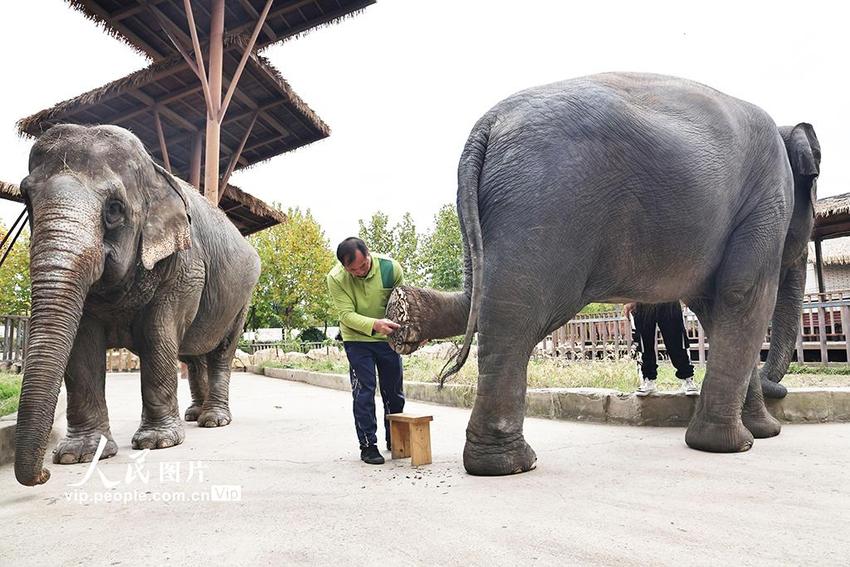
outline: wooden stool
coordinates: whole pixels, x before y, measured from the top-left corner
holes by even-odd
[[[411,457],[411,464],[415,466],[427,464],[431,464],[432,460],[430,438],[430,423],[434,416],[420,416],[404,413],[386,415],[390,423],[391,450],[393,459]]]

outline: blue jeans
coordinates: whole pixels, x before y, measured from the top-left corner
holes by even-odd
[[[343,342],[349,363],[353,402],[353,410],[356,432],[361,448],[377,444],[377,426],[375,400],[376,382],[376,366],[384,408],[384,416],[390,413],[399,413],[403,411],[405,400],[403,392],[403,373],[401,357],[385,342]],[[390,444],[390,430],[385,416],[384,422],[387,444]]]

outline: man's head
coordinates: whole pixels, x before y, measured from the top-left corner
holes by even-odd
[[[337,249],[337,257],[340,262],[348,273],[356,277],[365,277],[369,272],[371,268],[371,256],[368,248],[362,239],[355,237],[349,237],[340,243]]]

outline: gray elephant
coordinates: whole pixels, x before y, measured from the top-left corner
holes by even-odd
[[[232,420],[228,405],[230,365],[260,268],[258,255],[227,218],[194,189],[156,165],[135,135],[120,127],[61,125],[43,133],[31,150],[28,176],[20,183],[32,224],[31,265],[32,305],[27,362],[24,375],[17,423],[15,474],[20,483],[33,486],[48,481],[49,471],[42,464],[63,375],[67,391],[67,434],[53,454],[54,463],[91,462],[101,435],[109,439],[101,458],[112,456],[118,449],[111,435],[105,396],[105,349],[127,347],[141,358],[142,421],[132,440],[133,449],[162,448],[180,444],[185,436],[177,401],[177,358],[188,363],[193,403],[184,417],[206,427],[225,426]]]
[[[749,450],[754,439],[778,435],[781,425],[766,411],[757,366],[760,346],[773,313],[773,346],[763,374],[772,384],[785,373],[796,336],[821,152],[811,124],[779,128],[762,109],[699,84],[678,78],[645,74],[602,74],[528,89],[500,102],[476,123],[463,151],[458,170],[458,209],[465,246],[465,291],[453,294],[406,287],[395,292],[388,306],[388,316],[403,325],[391,339],[399,353],[412,352],[422,340],[465,334],[465,339],[449,375],[465,363],[474,331],[478,330],[479,373],[477,395],[467,430],[463,464],[471,474],[497,475],[528,471],[537,461],[523,434],[527,362],[534,346],[590,302],[667,302],[682,299],[696,312],[711,339],[711,354],[700,398],[686,433],[686,443],[692,448],[719,453]]]

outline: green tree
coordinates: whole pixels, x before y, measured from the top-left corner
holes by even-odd
[[[29,268],[30,264],[29,243],[30,245],[29,231],[25,227],[8,256],[0,269],[0,315],[29,315],[31,306],[31,289]],[[5,236],[8,230],[0,224],[0,231]],[[0,258],[9,245],[8,241],[0,252]]]
[[[358,235],[367,245],[371,251],[381,254],[391,254],[393,250],[393,235],[389,225],[389,218],[387,214],[381,211],[376,211],[366,224],[362,219],[358,220],[359,228]]]
[[[416,230],[415,224],[410,213],[405,213],[401,222],[395,225],[392,231],[393,243],[393,248],[390,255],[400,263],[404,271],[405,281],[407,285],[422,286],[424,281],[421,258],[420,237]]]
[[[309,211],[304,212],[296,208],[288,210],[286,222],[260,232],[249,239],[259,254],[262,265],[262,272],[254,294],[248,324],[251,328],[266,327],[281,327],[285,330],[304,328],[318,321],[326,322],[330,312],[325,276],[334,264],[334,257],[323,231]]]
[[[422,248],[421,256],[426,285],[439,290],[454,291],[462,289],[463,285],[463,247],[459,221],[455,207],[451,204],[446,204],[440,208],[434,219],[434,226],[425,238]]]

